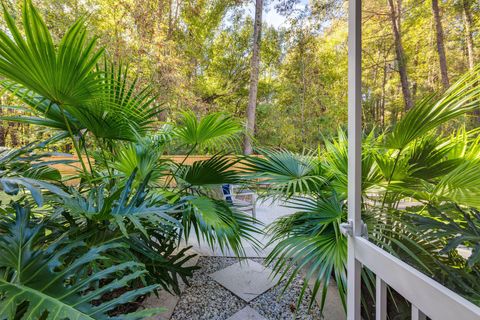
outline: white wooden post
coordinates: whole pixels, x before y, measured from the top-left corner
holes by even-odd
[[[356,237],[361,235],[361,151],[362,129],[361,118],[362,114],[361,103],[361,0],[349,0],[348,43],[348,217],[352,227],[352,236],[348,236],[348,259],[347,268],[348,272],[347,291],[347,316],[348,320],[360,320],[361,268],[361,264],[355,257],[354,247]]]
[[[411,316],[412,320],[426,320],[426,318],[425,314],[421,311],[415,306],[412,303],[411,312]]]
[[[376,320],[387,320],[387,286],[385,282],[378,276],[376,278],[376,302],[375,306],[376,310]]]

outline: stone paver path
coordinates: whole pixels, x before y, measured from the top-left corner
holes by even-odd
[[[247,306],[236,313],[227,319],[228,320],[267,320],[262,316],[256,311],[250,307]]]
[[[190,284],[183,292],[172,315],[171,320],[279,320],[292,320],[295,314],[299,320],[310,320],[321,319],[319,308],[315,306],[308,312],[308,302],[311,296],[310,291],[305,294],[304,301],[297,311],[296,302],[303,285],[303,280],[299,277],[295,279],[289,289],[282,295],[283,285],[275,286],[276,280],[270,278],[271,270],[262,266],[263,258],[253,258],[239,262],[237,258],[219,257],[200,257],[197,265],[201,268],[195,272]]]
[[[273,279],[271,278],[272,270],[263,266],[260,263],[247,259],[211,274],[210,277],[233,293],[247,302],[249,302],[261,294],[273,287],[278,281],[278,277]]]

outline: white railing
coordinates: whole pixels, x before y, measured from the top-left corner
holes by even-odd
[[[348,74],[348,212],[349,224],[343,227],[349,235],[348,240],[348,273],[347,316],[348,320],[360,320],[361,282],[361,276],[362,264],[376,274],[376,320],[387,320],[387,291],[389,286],[398,292],[412,304],[412,320],[426,319],[426,315],[433,320],[480,320],[480,308],[452,291],[361,237],[362,232],[361,211],[361,175],[362,103],[361,80],[361,29],[362,25],[361,12],[362,0],[349,0]]]
[[[381,249],[362,237],[353,237],[355,255],[356,259],[362,264],[376,274],[377,279],[376,292],[376,320],[386,320],[387,311],[387,290],[388,285],[412,303],[412,320],[423,319],[427,316],[432,319],[437,320],[480,320],[480,308],[409,265]]]

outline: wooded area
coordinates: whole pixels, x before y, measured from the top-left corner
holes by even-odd
[[[248,106],[256,108],[249,126],[258,145],[282,147],[298,151],[304,148],[316,148],[322,137],[336,134],[337,128],[346,124],[347,108],[347,45],[346,2],[339,0],[286,0],[265,2],[258,0],[255,6],[279,12],[287,20],[277,29],[264,20],[255,39],[260,40],[258,87],[253,85],[256,56],[253,58],[255,3],[236,0],[47,0],[36,0],[35,4],[46,18],[50,30],[59,38],[75,19],[86,15],[90,32],[99,36],[99,45],[109,48],[106,56],[129,65],[129,72],[143,82],[153,83],[158,95],[157,102],[163,110],[161,120],[176,119],[181,111],[192,110],[200,115],[213,111],[225,111],[246,122]],[[363,80],[365,129],[388,128],[416,103],[432,94],[440,93],[477,62],[477,55],[479,3],[471,0],[386,0],[365,0],[363,11]],[[28,125],[4,121],[0,129],[0,145],[9,146],[24,145],[48,134]],[[458,123],[476,127],[478,115],[472,114]],[[6,7],[15,12],[20,13],[21,1],[9,1]],[[4,94],[0,102],[4,105],[15,105],[10,95]],[[23,111],[14,109],[1,111],[5,117]],[[257,90],[257,104],[252,89]]]

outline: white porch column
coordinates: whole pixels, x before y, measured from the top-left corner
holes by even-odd
[[[361,101],[361,0],[349,0],[348,35],[348,217],[353,226],[353,236],[348,237],[348,275],[347,288],[348,292],[347,299],[347,320],[360,320],[360,313],[361,265],[355,257],[354,248],[355,237],[361,235],[361,149],[362,127],[361,120],[362,116]]]

